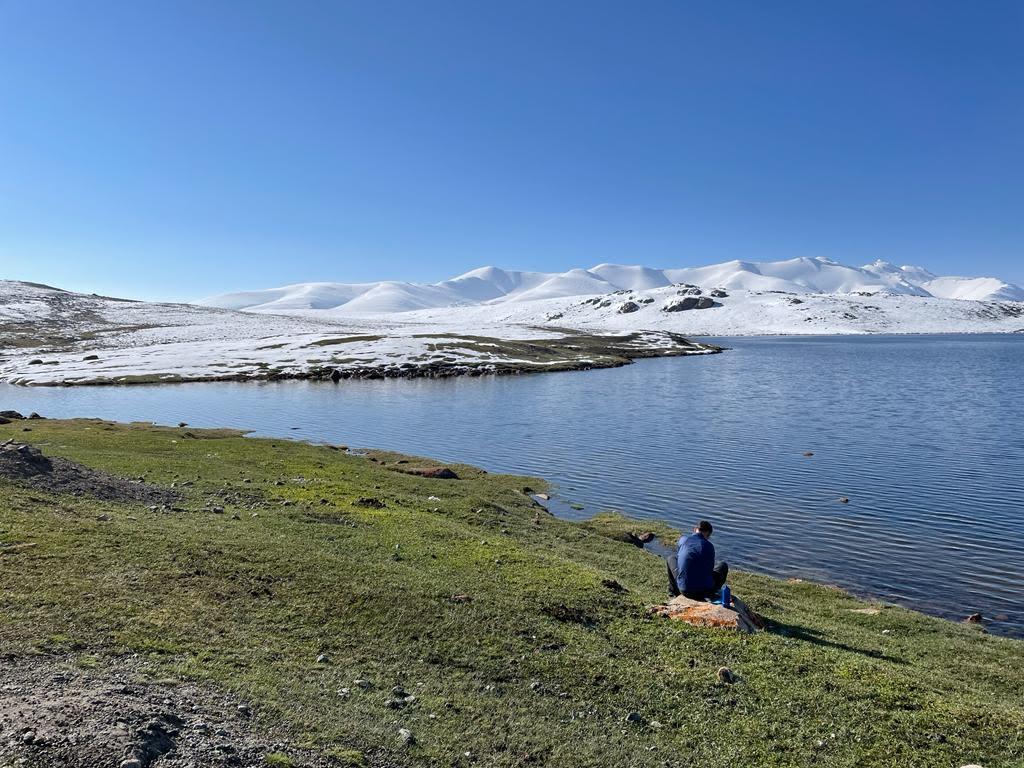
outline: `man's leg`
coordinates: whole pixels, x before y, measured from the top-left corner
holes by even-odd
[[[713,581],[716,592],[718,590],[726,583],[729,569],[727,562],[719,562],[713,570]]]
[[[678,588],[677,575],[677,565],[675,556],[666,557],[666,562],[668,575],[669,591],[670,598],[671,597],[679,596],[680,592]]]

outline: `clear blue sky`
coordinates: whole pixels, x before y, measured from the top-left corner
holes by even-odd
[[[0,277],[36,280],[74,289],[145,298],[192,298],[223,291],[313,280],[442,279],[483,264],[554,271],[608,261],[665,266],[820,255],[855,264],[881,258],[946,273],[992,274],[1024,283],[1024,2],[895,2],[564,2],[300,1],[247,2],[0,0]]]

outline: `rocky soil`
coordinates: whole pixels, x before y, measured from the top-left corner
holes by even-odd
[[[101,673],[77,668],[66,657],[0,657],[0,768],[183,768],[252,768],[274,764],[266,756],[278,756],[279,764],[323,768],[340,763],[274,738],[263,719],[240,698],[185,682],[144,682],[145,663],[137,658],[123,659]]]
[[[179,495],[175,491],[91,469],[62,458],[46,456],[37,448],[9,440],[0,446],[0,476],[41,491],[79,496],[88,496],[107,501],[132,502],[154,505],[169,505],[179,500]]]

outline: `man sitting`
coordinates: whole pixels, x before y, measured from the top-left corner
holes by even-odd
[[[703,600],[715,598],[728,577],[728,565],[724,562],[715,565],[715,549],[709,540],[714,530],[710,522],[701,520],[692,533],[680,538],[676,555],[667,559],[670,595],[674,597],[681,593],[688,598],[696,600]]]

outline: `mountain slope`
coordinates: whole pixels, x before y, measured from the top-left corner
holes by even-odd
[[[258,312],[283,312],[329,310],[332,315],[371,315],[486,304],[495,305],[601,295],[622,291],[652,291],[680,283],[737,291],[778,291],[799,294],[841,294],[874,293],[975,301],[1024,301],[1024,289],[996,278],[941,277],[919,267],[899,267],[881,261],[862,267],[851,267],[823,258],[801,258],[772,262],[732,261],[708,266],[672,269],[606,264],[559,273],[516,272],[492,267],[481,268],[444,282],[429,285],[392,281],[366,284],[308,283],[267,290],[225,294],[200,301],[202,305]]]

